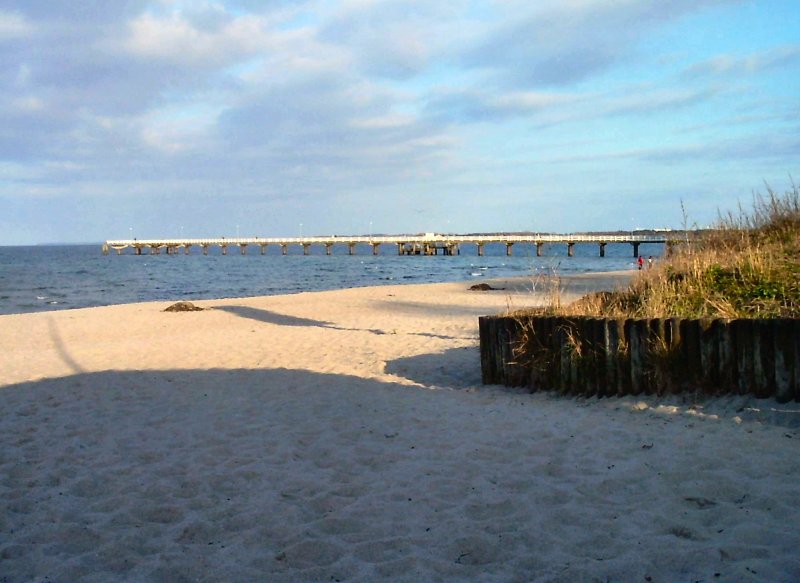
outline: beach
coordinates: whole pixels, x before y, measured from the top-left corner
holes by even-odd
[[[0,316],[0,582],[150,581],[800,581],[800,413],[798,404],[724,396],[698,401],[693,396],[578,399],[481,384],[477,317],[545,303],[551,290],[537,280],[488,280],[495,291],[470,291],[468,283],[383,286],[265,297],[194,301],[204,311],[165,313],[172,301]],[[562,302],[622,284],[630,271],[564,277]]]

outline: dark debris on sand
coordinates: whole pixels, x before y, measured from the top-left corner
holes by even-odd
[[[492,291],[503,290],[506,288],[495,288],[488,284],[484,283],[479,283],[469,287],[469,291]]]
[[[163,311],[168,312],[180,312],[199,311],[203,311],[204,308],[197,306],[190,302],[181,301],[174,304],[168,307]]]

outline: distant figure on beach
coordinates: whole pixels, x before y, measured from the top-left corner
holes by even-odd
[[[650,269],[654,266],[653,265],[654,260],[652,255],[648,257],[648,269]]]
[[[638,256],[637,263],[639,271],[640,270],[643,270],[644,260],[642,256]]]

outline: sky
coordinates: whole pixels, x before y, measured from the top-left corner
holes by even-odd
[[[785,192],[800,175],[800,7],[797,0],[447,0],[259,0],[0,0],[0,245],[99,241],[124,238],[282,236],[381,233],[534,231],[559,233],[709,225],[723,212],[749,206],[755,193]]]

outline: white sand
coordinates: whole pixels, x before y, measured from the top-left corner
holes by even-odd
[[[721,398],[697,404],[679,399],[570,399],[481,386],[476,316],[542,301],[529,291],[468,292],[466,283],[372,288],[273,297],[195,302],[214,310],[164,314],[161,302],[0,318],[0,582],[149,581],[800,581],[800,407],[742,398]],[[608,276],[578,278],[569,284],[574,293],[613,285]]]

